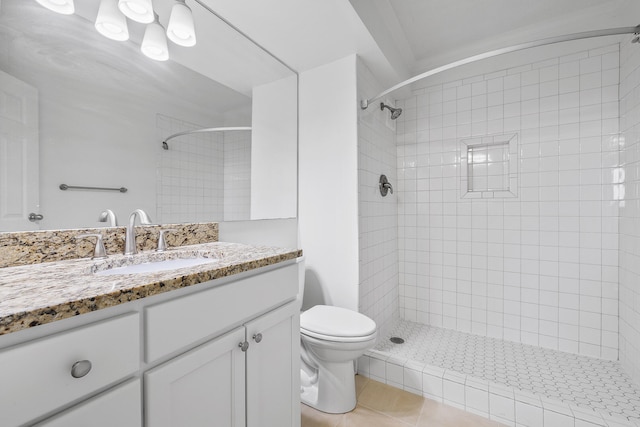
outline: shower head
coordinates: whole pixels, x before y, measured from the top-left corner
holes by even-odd
[[[391,112],[391,119],[394,120],[398,118],[402,113],[402,109],[400,108],[394,108],[387,105],[381,102],[380,105],[380,109],[383,110],[386,108]]]

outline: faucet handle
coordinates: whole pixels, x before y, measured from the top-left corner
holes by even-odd
[[[103,238],[102,234],[81,234],[74,237],[78,239],[89,237],[95,237],[97,238],[92,259],[102,259],[107,258],[106,250],[104,245]]]
[[[158,245],[157,246],[156,252],[163,252],[167,249],[166,246],[165,233],[179,231],[175,229],[164,229],[159,231]]]

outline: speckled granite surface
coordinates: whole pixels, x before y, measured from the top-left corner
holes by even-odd
[[[124,250],[125,226],[116,227],[87,229],[49,230],[26,232],[12,232],[0,233],[0,268],[6,267],[91,257],[95,243],[95,238],[89,239],[76,239],[76,235],[90,233],[102,233],[106,250],[109,255],[122,254]],[[218,223],[194,223],[190,224],[171,224],[136,226],[136,242],[138,250],[152,250],[156,248],[160,229],[173,229],[177,231],[165,234],[168,247],[198,244],[218,241]]]
[[[301,255],[299,250],[231,243],[215,242],[170,249],[162,254],[150,251],[140,253],[132,257],[114,255],[105,260],[78,259],[43,263],[25,266],[0,268],[0,335],[47,323],[173,290],[293,259]],[[213,262],[197,266],[162,272],[104,276],[93,273],[110,268],[165,259],[188,258],[192,257],[217,258]]]

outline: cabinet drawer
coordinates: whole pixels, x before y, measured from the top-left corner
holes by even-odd
[[[140,331],[138,314],[130,314],[92,324],[4,350],[0,355],[0,425],[4,427],[18,426],[112,383],[138,370],[140,362]],[[72,368],[76,362],[85,360],[91,362],[91,368],[87,374],[79,378],[72,377]]]
[[[85,427],[89,426],[94,427],[142,427],[141,379],[136,379],[101,394],[94,398],[73,407],[64,412],[33,427]]]
[[[212,337],[227,330],[258,314],[295,298],[298,291],[298,274],[297,265],[293,264],[250,277],[226,283],[217,287],[152,306],[145,309],[146,345],[145,361],[150,362],[205,338]]]

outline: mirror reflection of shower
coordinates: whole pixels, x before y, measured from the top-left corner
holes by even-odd
[[[166,138],[162,141],[162,147],[165,151],[169,149],[168,142],[169,140],[179,136],[187,135],[196,133],[211,132],[216,132],[239,131],[251,131],[251,127],[245,126],[247,127],[225,127],[209,128],[192,130],[180,132],[171,135]]]
[[[391,119],[394,120],[398,118],[402,113],[402,109],[400,108],[394,108],[385,104],[381,101],[380,106],[381,111],[383,111],[385,107],[386,108],[391,112]]]

